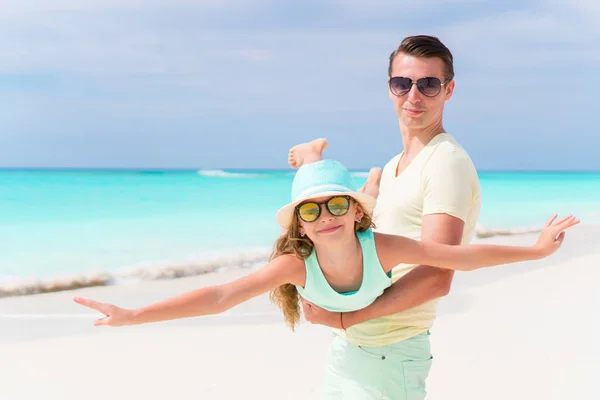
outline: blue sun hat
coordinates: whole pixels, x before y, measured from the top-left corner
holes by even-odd
[[[279,225],[287,229],[291,224],[297,205],[307,200],[322,197],[341,195],[348,195],[355,199],[361,206],[365,214],[372,216],[373,210],[376,204],[376,199],[367,193],[358,192],[350,173],[342,164],[337,161],[331,160],[322,160],[317,162],[303,165],[296,172],[292,186],[291,195],[291,202],[279,209],[276,215],[276,220]]]

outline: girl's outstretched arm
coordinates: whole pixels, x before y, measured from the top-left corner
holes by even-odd
[[[304,285],[305,277],[304,261],[293,255],[283,255],[272,260],[266,266],[255,272],[229,283],[197,289],[179,295],[138,309],[124,309],[111,304],[101,303],[79,297],[74,298],[75,302],[103,313],[105,317],[95,321],[94,325],[121,326],[163,321],[221,313],[237,305],[286,283]]]
[[[543,258],[552,254],[559,248],[563,240],[565,230],[579,223],[579,220],[572,216],[566,217],[555,223],[556,215],[547,222],[534,246],[513,246],[474,244],[454,246],[431,242],[416,241],[402,236],[377,234],[378,253],[384,269],[388,270],[401,263],[430,265],[447,269],[468,271],[485,267],[537,259]]]

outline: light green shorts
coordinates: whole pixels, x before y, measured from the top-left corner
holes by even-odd
[[[432,358],[430,350],[429,331],[403,341],[382,347],[372,347],[356,346],[334,333],[328,355],[323,378],[322,400],[370,400],[374,399],[407,400],[424,400],[426,395],[425,382],[431,368]]]

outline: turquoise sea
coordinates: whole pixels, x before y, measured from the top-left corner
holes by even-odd
[[[265,261],[279,230],[274,220],[275,211],[288,201],[294,171],[237,171],[233,170],[157,171],[0,170],[0,295],[18,294],[27,284],[30,292],[41,281],[89,279],[93,275],[108,283],[128,279],[170,277]],[[584,223],[600,223],[600,172],[483,172],[479,173],[483,192],[483,206],[479,224],[487,229],[519,229],[540,227],[553,213],[578,215]],[[363,185],[367,171],[354,171],[353,175],[358,185]]]

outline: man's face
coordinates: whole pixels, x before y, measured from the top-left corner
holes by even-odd
[[[438,58],[419,58],[400,53],[395,58],[392,63],[392,77],[404,77],[412,79],[414,82],[409,92],[400,96],[395,95],[388,87],[390,97],[402,126],[409,128],[427,128],[437,124],[441,125],[443,110],[445,102],[451,98],[454,87],[454,79],[442,86],[439,94],[433,97],[429,97],[420,92],[417,87],[416,81],[421,78],[427,78],[434,77],[439,79],[442,83],[446,81],[444,70],[444,64],[442,60]]]

